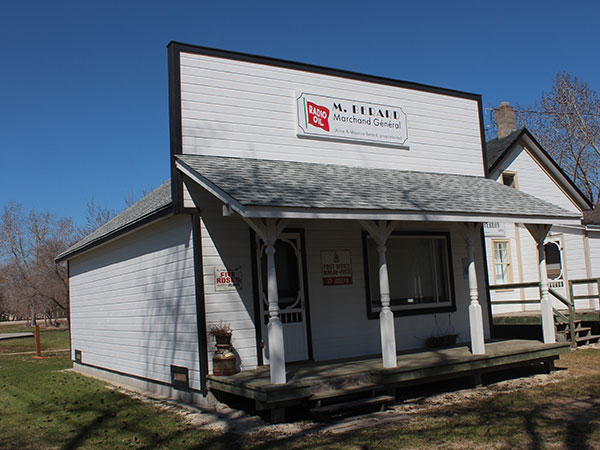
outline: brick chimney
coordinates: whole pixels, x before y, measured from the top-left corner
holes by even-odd
[[[498,140],[505,137],[512,132],[516,130],[516,124],[515,119],[514,108],[507,102],[502,102],[498,107],[495,112],[497,125],[497,134]]]

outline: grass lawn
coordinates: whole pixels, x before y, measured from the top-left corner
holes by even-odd
[[[107,387],[105,383],[70,372],[63,371],[72,366],[67,352],[55,352],[51,349],[69,348],[68,330],[46,330],[42,329],[41,340],[47,359],[34,359],[32,355],[15,355],[10,353],[36,350],[33,338],[0,341],[0,449],[95,448],[190,448],[226,449],[231,448],[224,436],[189,427],[177,414],[157,410],[154,406],[141,403]],[[2,327],[0,332],[31,331],[28,329],[13,329],[9,331]]]
[[[556,366],[562,369],[556,382],[508,392],[499,391],[478,399],[466,399],[450,404],[442,404],[412,413],[399,414],[396,420],[345,434],[313,434],[281,440],[270,430],[274,439],[260,442],[242,437],[203,430],[188,424],[181,416],[131,398],[107,387],[105,383],[63,370],[71,366],[67,353],[51,350],[68,347],[68,332],[50,330],[42,334],[42,342],[46,338],[48,359],[36,360],[30,355],[14,355],[15,347],[6,349],[16,341],[0,342],[0,449],[41,448],[196,448],[219,449],[244,448],[281,448],[300,449],[323,448],[456,448],[600,448],[600,349],[579,350],[563,356]]]

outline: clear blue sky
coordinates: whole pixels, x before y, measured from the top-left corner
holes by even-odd
[[[597,22],[600,12],[599,2],[529,1],[486,2],[480,1],[376,1],[271,1],[119,1],[85,2],[3,0],[0,9],[0,168],[0,209],[13,199],[29,209],[49,210],[60,216],[72,216],[80,225],[84,221],[86,200],[93,198],[110,208],[122,209],[124,193],[155,187],[169,177],[169,139],[166,44],[171,40],[316,64],[483,94],[484,107],[505,101],[527,104],[549,89],[553,74],[563,69],[589,82],[596,91],[600,91],[600,41]]]

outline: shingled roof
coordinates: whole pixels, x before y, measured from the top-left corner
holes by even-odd
[[[585,225],[600,225],[600,204],[597,204],[593,210],[584,211],[583,214],[583,218],[582,223]]]
[[[327,164],[197,155],[177,155],[179,163],[218,191],[223,193],[242,207],[306,208],[325,210],[344,210],[444,213],[493,216],[579,218],[579,215],[484,177],[356,167]]]
[[[494,166],[507,150],[509,150],[519,138],[522,133],[525,129],[521,128],[500,139],[496,138],[486,142],[486,165],[488,172],[492,166]]]
[[[169,180],[103,225],[56,257],[56,262],[62,261],[93,246],[105,241],[113,237],[118,233],[132,227],[140,225],[144,221],[155,216],[158,212],[169,212],[172,204],[171,195],[171,184]]]

